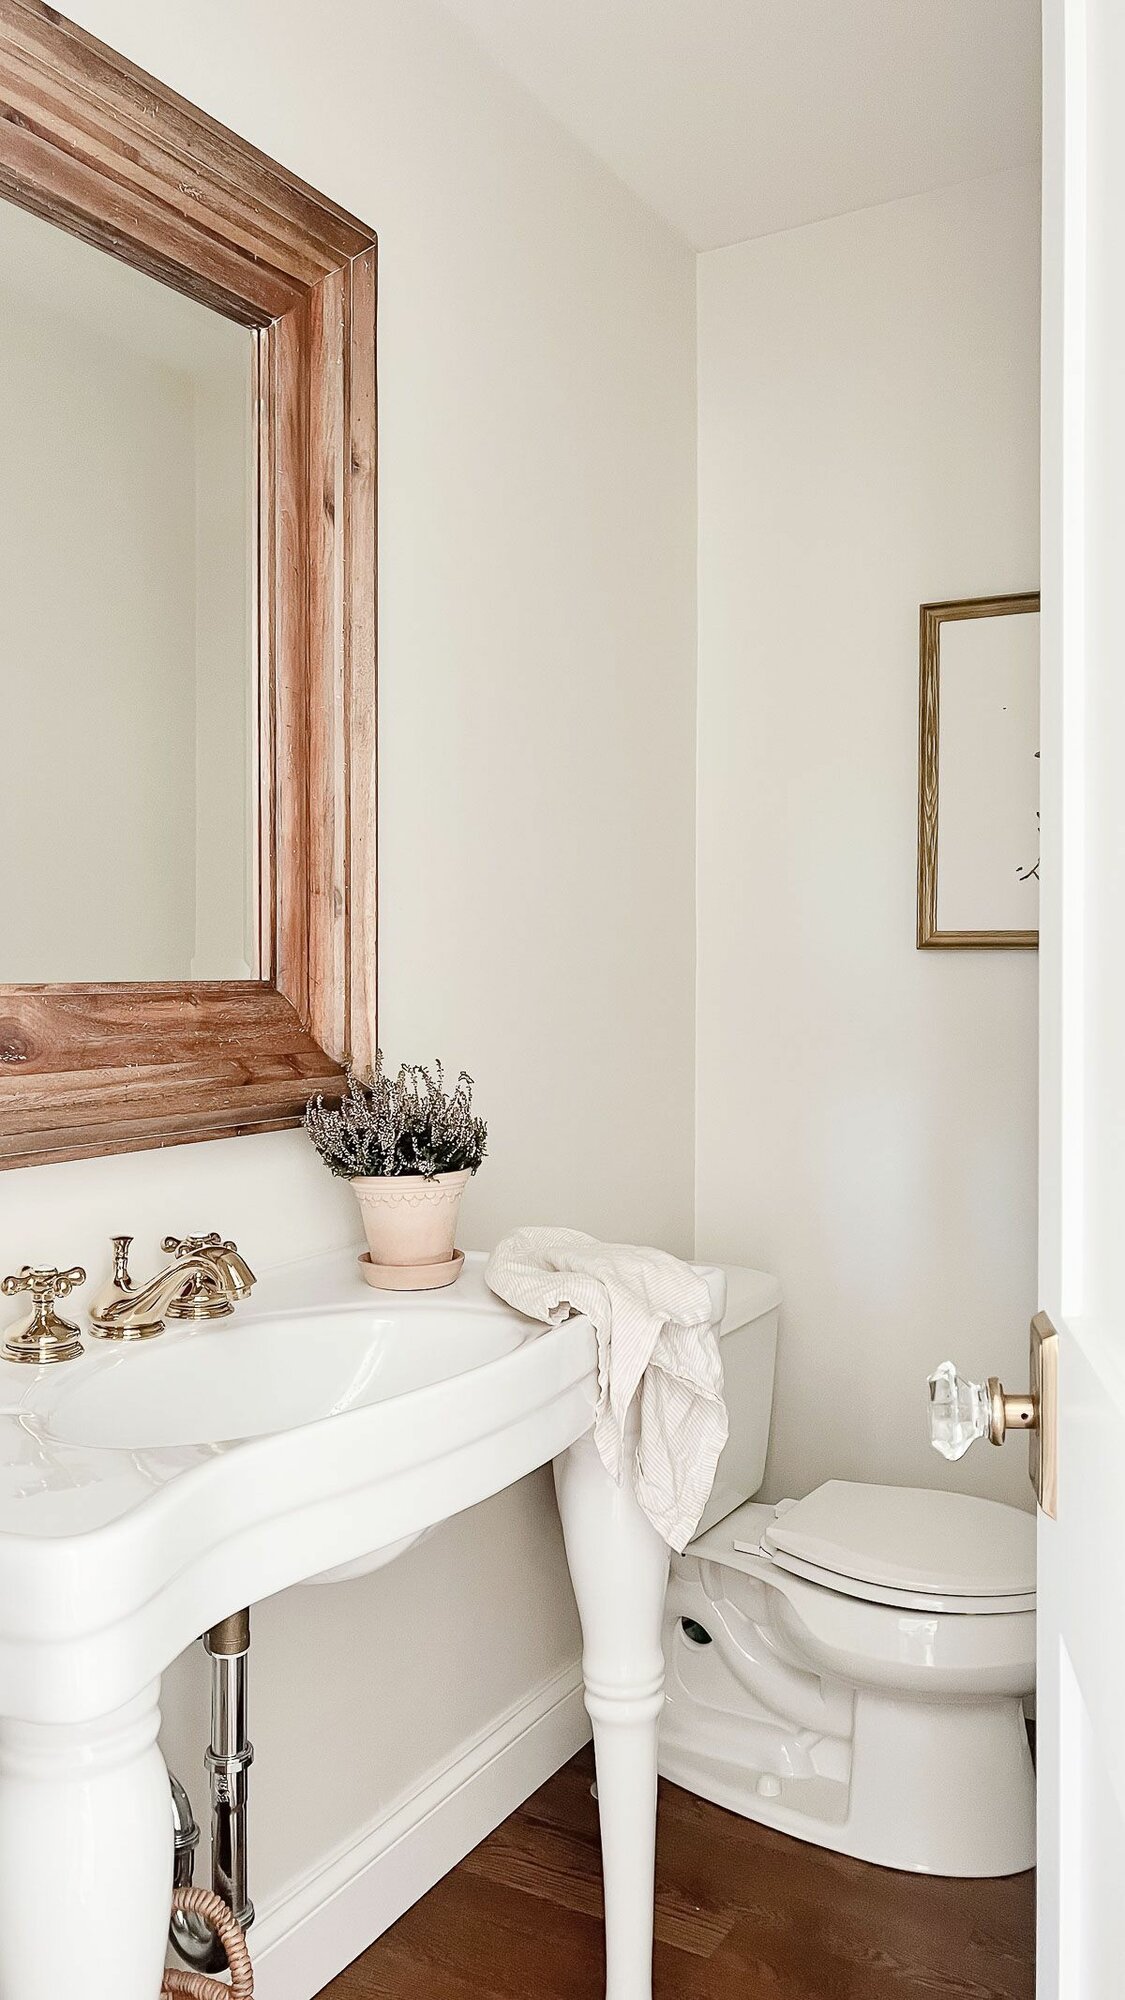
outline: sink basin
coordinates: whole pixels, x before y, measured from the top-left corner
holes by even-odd
[[[82,1989],[93,1965],[99,1999],[153,1993],[164,1952],[173,1857],[167,1776],[157,1744],[160,1674],[194,1639],[236,1610],[308,1581],[353,1578],[393,1558],[438,1524],[552,1462],[583,1631],[588,1707],[598,1739],[606,1863],[607,1992],[619,2000],[649,1995],[662,1612],[669,1550],[642,1514],[628,1478],[620,1485],[602,1463],[591,1434],[598,1393],[598,1348],[591,1322],[578,1314],[539,1326],[501,1303],[485,1284],[486,1257],[469,1252],[456,1285],[438,1294],[372,1296],[357,1272],[354,1248],[269,1272],[234,1317],[208,1325],[174,1325],[150,1343],[91,1342],[81,1358],[53,1368],[0,1363],[0,1997],[45,2000]],[[129,1882],[130,1931],[149,1941],[127,1977],[114,1950],[90,1945],[113,1930],[121,1881]],[[541,1711],[551,1755],[575,1737],[570,1679]],[[416,1869],[413,1823],[393,1838],[394,1898]],[[464,1831],[463,1800],[493,1757],[491,1746],[450,1796],[454,1840]],[[314,1918],[361,1878],[367,1911],[367,1843],[360,1873],[338,1882]],[[357,1702],[370,1698],[362,1648],[356,1658]],[[270,1944],[297,1931],[289,1914]],[[426,1827],[438,1809],[427,1786]],[[474,1761],[495,1737],[474,1740]]]
[[[375,1306],[368,1312],[323,1312],[270,1321],[227,1321],[205,1330],[181,1330],[156,1342],[97,1351],[39,1401],[39,1416],[44,1434],[58,1443],[132,1451],[244,1440],[290,1431],[459,1377],[515,1351],[526,1338],[526,1326],[486,1308],[450,1312],[431,1307],[405,1316]]]
[[[237,1314],[209,1324],[174,1323],[150,1342],[89,1341],[82,1358],[58,1367],[30,1368],[0,1361],[0,1735],[5,1714],[60,1722],[107,1715],[147,1685],[192,1639],[230,1611],[306,1581],[362,1575],[405,1549],[433,1526],[553,1459],[590,1428],[597,1388],[596,1345],[588,1320],[541,1327],[502,1304],[484,1284],[485,1256],[469,1252],[457,1285],[436,1294],[374,1294],[361,1280],[349,1249],[266,1273]]]

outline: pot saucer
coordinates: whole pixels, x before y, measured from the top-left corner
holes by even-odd
[[[423,1291],[447,1287],[455,1283],[461,1272],[464,1262],[464,1252],[456,1248],[450,1257],[431,1262],[406,1265],[375,1264],[368,1251],[361,1253],[358,1261],[361,1275],[366,1283],[374,1288],[389,1291]]]

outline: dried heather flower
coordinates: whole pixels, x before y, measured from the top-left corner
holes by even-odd
[[[454,1171],[476,1172],[486,1154],[487,1126],[472,1110],[473,1079],[461,1071],[452,1090],[446,1090],[443,1065],[402,1065],[395,1079],[386,1075],[380,1050],[370,1077],[362,1078],[349,1068],[343,1095],[337,1104],[328,1104],[322,1095],[309,1100],[304,1116],[305,1128],[325,1164],[339,1177],[418,1175],[428,1178]]]

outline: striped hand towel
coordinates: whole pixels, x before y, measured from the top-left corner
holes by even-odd
[[[717,1461],[728,1434],[717,1323],[707,1280],[690,1266],[657,1249],[604,1243],[582,1232],[559,1228],[525,1227],[506,1238],[492,1251],[485,1279],[495,1294],[526,1315],[549,1325],[577,1312],[589,1317],[597,1338],[599,1387],[593,1439],[603,1462],[618,1484],[623,1483],[631,1411],[639,1402],[631,1476],[639,1504],[663,1538],[678,1552],[690,1541],[711,1490]]]

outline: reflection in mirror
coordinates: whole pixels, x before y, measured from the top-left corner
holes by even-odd
[[[253,625],[253,334],[37,218],[0,200],[0,695],[5,753],[0,805],[0,983],[242,979],[257,977],[256,727]]]

